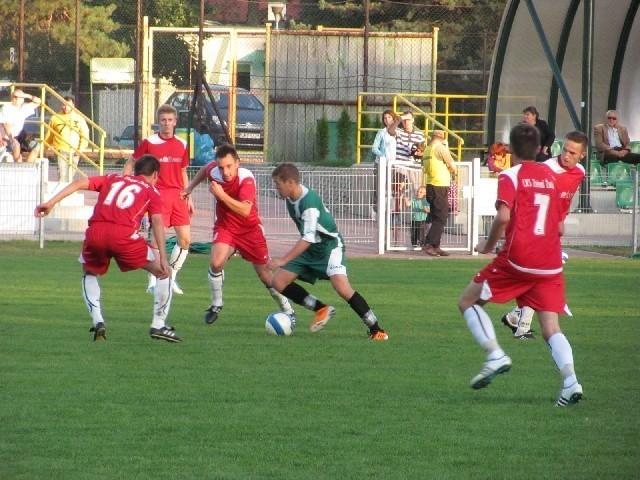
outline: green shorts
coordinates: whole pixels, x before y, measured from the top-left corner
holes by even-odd
[[[344,249],[341,247],[337,247],[324,254],[314,253],[311,248],[282,267],[282,268],[295,274],[303,281],[313,284],[318,280],[326,280],[333,275],[340,274],[347,275],[346,260],[344,256]]]

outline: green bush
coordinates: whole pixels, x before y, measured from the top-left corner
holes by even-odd
[[[346,106],[344,106],[342,110],[341,115],[337,123],[337,158],[343,160],[348,160],[352,158],[354,153],[353,140],[353,123],[350,118]]]
[[[317,121],[316,144],[316,160],[320,162],[325,161],[328,154],[329,148],[329,122],[324,111],[321,119]]]

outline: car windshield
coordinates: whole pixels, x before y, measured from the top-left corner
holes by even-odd
[[[252,110],[261,111],[265,109],[262,104],[252,93],[246,92],[238,91],[236,96],[237,100],[236,108],[239,110]],[[213,95],[218,107],[226,111],[229,107],[229,97],[227,93],[222,93],[218,91],[212,91]]]
[[[263,110],[264,108],[261,102],[254,95],[250,94],[243,94],[241,93],[237,95],[237,108],[247,110]]]
[[[133,125],[129,126],[127,126],[124,130],[120,138],[123,139],[133,139],[133,135],[134,129]]]

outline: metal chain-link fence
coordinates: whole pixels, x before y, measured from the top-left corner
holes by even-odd
[[[265,49],[255,45],[265,42],[264,35],[230,33],[215,40],[205,33],[204,69],[210,84],[239,87],[226,99],[231,109],[257,98],[265,108],[264,117],[286,122],[286,127],[269,141],[269,131],[260,133],[259,116],[237,109],[237,116],[229,119],[231,137],[238,145],[256,149],[266,140],[275,154],[286,160],[306,160],[315,153],[315,124],[310,121],[295,122],[296,118],[326,116],[330,122],[337,121],[346,105],[352,121],[356,119],[352,105],[359,91],[484,94],[497,30],[506,0],[434,0],[370,1],[368,15],[363,1],[341,1],[287,0],[276,23],[273,8],[279,2],[208,0],[206,4],[206,25],[231,26],[264,31],[265,22],[283,35],[274,35],[273,64],[289,65],[272,72],[266,71]],[[89,60],[85,51],[89,35],[83,25],[76,41],[72,35],[61,36],[54,26],[73,26],[75,14],[70,3],[48,26],[41,18],[46,12],[26,11],[24,27],[20,30],[17,8],[1,11],[11,28],[0,30],[0,79],[17,80],[21,72],[24,82],[49,84],[62,94],[73,93],[75,76],[79,75],[78,107],[108,131],[107,146],[124,149],[130,146],[131,138],[121,139],[134,123],[133,86],[117,83],[90,86]],[[162,33],[149,45],[154,82],[146,92],[153,96],[153,105],[167,101],[174,91],[193,92],[197,74],[198,37],[186,32]],[[98,54],[104,57],[134,57],[135,20],[122,4],[110,13],[114,28],[106,34],[129,48],[129,53],[107,48]],[[225,139],[223,129],[211,124],[204,96],[192,121],[196,130],[203,124],[218,130],[211,135],[219,142]],[[285,39],[295,31],[306,30],[318,33],[321,28],[324,45],[296,44]],[[142,15],[150,15],[149,24],[159,26],[176,18],[158,19],[160,9],[156,1],[143,1]],[[324,61],[327,71],[318,71],[318,63],[306,59],[332,48],[335,58]],[[367,16],[371,43],[366,67],[361,38]],[[429,45],[418,38],[431,33],[439,28],[436,56],[432,56]],[[354,38],[332,43],[331,29],[351,29]],[[230,62],[221,54],[233,43],[238,62]],[[81,5],[81,22],[89,22],[90,5]],[[481,113],[482,106],[473,103],[464,113]],[[79,42],[79,63],[77,72],[74,57],[75,41]],[[198,2],[177,1],[181,8],[194,8]],[[291,68],[293,58],[305,63],[306,69]],[[381,56],[394,57],[395,63],[379,63]],[[304,95],[290,95],[293,83]],[[436,61],[437,73],[431,76],[431,61]],[[101,34],[96,31],[92,40],[98,40]],[[410,43],[407,34],[417,35]],[[25,46],[19,51],[21,35]],[[148,116],[143,119],[150,124],[154,120]],[[197,18],[197,12],[191,12],[190,18]],[[477,129],[464,124],[465,129]]]

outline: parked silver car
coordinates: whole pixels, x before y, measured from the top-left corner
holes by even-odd
[[[236,121],[235,146],[240,149],[262,150],[264,143],[264,107],[261,101],[254,94],[243,88],[236,88]],[[203,87],[203,102],[199,102],[200,108],[196,116],[201,118],[206,130],[212,137],[216,145],[227,142],[221,122],[228,126],[229,92],[229,87],[221,85],[211,85],[209,86],[222,118],[219,119],[205,89]],[[178,128],[186,128],[192,99],[193,91],[179,91],[172,94],[165,103],[174,106],[178,111],[179,118],[178,123]],[[191,125],[195,129],[201,132],[201,125]]]

